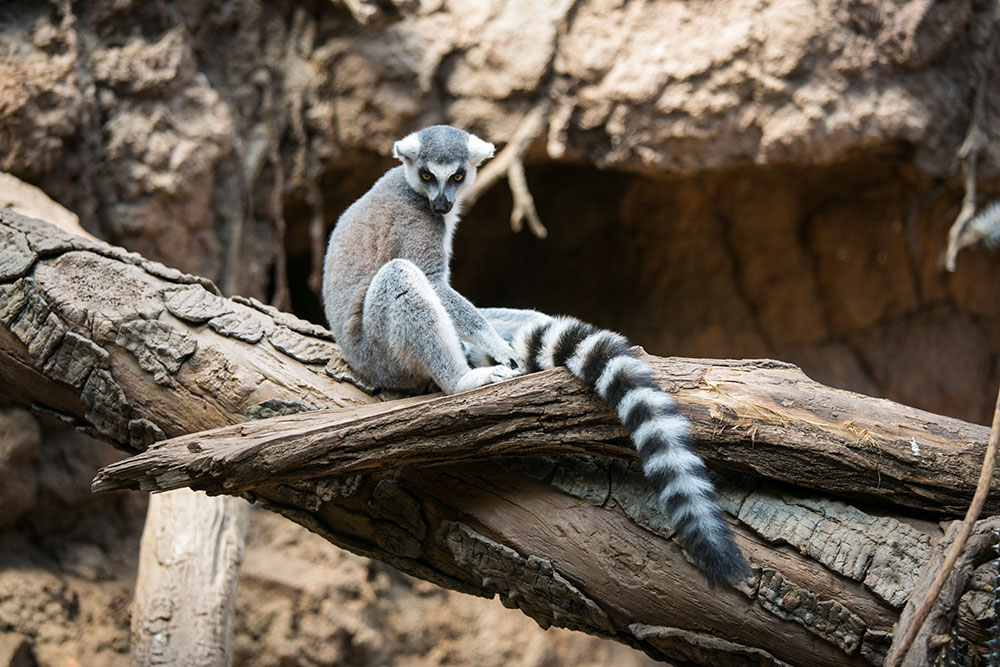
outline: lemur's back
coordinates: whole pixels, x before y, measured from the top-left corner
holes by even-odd
[[[349,346],[361,336],[363,306],[367,289],[377,271],[389,261],[396,258],[408,259],[418,266],[428,277],[447,273],[446,245],[443,240],[444,226],[431,215],[427,200],[414,192],[406,183],[401,167],[395,167],[382,176],[368,192],[351,205],[341,216],[330,238],[324,265],[323,298],[326,316],[337,342]]]

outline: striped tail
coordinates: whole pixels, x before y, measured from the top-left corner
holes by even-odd
[[[647,479],[659,493],[660,504],[686,551],[707,578],[710,585],[733,583],[747,574],[748,568],[719,506],[716,494],[702,461],[692,450],[692,442],[688,420],[677,412],[674,400],[656,384],[650,367],[637,356],[623,336],[568,317],[556,317],[534,322],[515,332],[512,344],[528,365],[528,373],[563,365],[593,389],[614,409],[631,436]]]

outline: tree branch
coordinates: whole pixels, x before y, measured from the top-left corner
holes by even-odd
[[[358,408],[309,412],[184,436],[155,445],[142,454],[104,468],[94,482],[95,490],[134,488],[151,491],[190,487],[216,493],[238,493],[264,483],[383,471],[504,456],[586,454],[626,458],[635,457],[624,430],[600,399],[562,368],[451,396],[418,397]],[[712,466],[858,498],[920,509],[931,514],[952,515],[963,510],[972,494],[988,429],[885,401],[827,387],[808,379],[797,367],[769,361],[742,362],[647,358],[664,386],[673,387],[682,411],[691,418],[699,451]]]
[[[527,185],[523,161],[523,157],[531,143],[541,132],[552,102],[546,99],[535,106],[526,114],[506,146],[500,153],[481,170],[477,178],[463,197],[465,207],[469,208],[506,173],[514,201],[511,217],[511,228],[515,233],[520,232],[523,227],[523,221],[527,220],[529,228],[537,238],[544,239],[547,235],[547,230],[541,222],[534,204],[534,200]]]
[[[131,623],[130,658],[131,665],[182,664],[225,667],[232,664],[232,630],[235,592],[243,551],[250,506],[242,499],[230,497],[207,499],[203,494],[180,490],[151,496],[140,549],[137,584],[130,610]]]
[[[249,508],[244,500],[225,496],[213,498],[185,489],[158,495],[150,501],[139,553],[138,571],[130,613],[131,620],[130,653],[133,664],[173,664],[230,665],[232,652],[232,618]],[[76,216],[49,199],[43,192],[1,172],[0,181],[7,202],[25,214],[51,217],[64,232],[92,242],[98,241],[80,226]]]

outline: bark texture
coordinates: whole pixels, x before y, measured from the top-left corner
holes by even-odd
[[[940,532],[911,516],[868,513],[859,507],[787,485],[741,476],[719,478],[723,504],[735,518],[739,543],[753,563],[754,575],[738,590],[709,590],[672,540],[639,473],[627,464],[579,456],[506,463],[474,462],[369,474],[258,483],[248,495],[340,545],[441,585],[474,594],[499,597],[541,623],[577,629],[622,641],[679,664],[717,664],[720,660],[817,665],[878,664],[887,647],[891,628]],[[345,377],[335,346],[322,330],[248,301],[222,299],[204,282],[95,242],[80,242],[38,222],[3,211],[1,229],[12,241],[4,245],[0,265],[16,267],[5,275],[1,334],[5,390],[58,412],[130,450],[148,449],[158,434],[198,429],[212,414],[278,415],[337,402],[354,413],[375,399],[330,375]],[[232,311],[243,324],[239,334],[210,323]],[[924,416],[975,438],[982,428]],[[722,410],[715,430],[737,432]],[[284,386],[309,401],[275,397]],[[463,410],[475,424],[475,394]],[[753,429],[733,438],[753,447]],[[101,290],[86,285],[93,275],[105,277]],[[951,455],[961,460],[960,442]]]
[[[361,408],[317,411],[192,434],[154,445],[141,454],[104,469],[95,482],[95,490],[126,488],[159,491],[190,487],[216,493],[238,493],[266,483],[374,472],[522,454],[588,454],[630,459],[636,458],[620,422],[595,395],[562,368],[451,396],[403,399]],[[797,367],[773,361],[673,360],[647,357],[663,387],[669,387],[690,419],[702,455],[714,468],[758,476],[888,506],[894,505],[941,516],[961,515],[971,499],[990,429],[821,385],[805,377]],[[986,509],[992,514],[1000,507],[1000,499],[993,497]]]
[[[92,240],[51,229],[47,247],[28,227],[17,231],[5,227],[4,278],[19,280],[5,284],[0,302],[13,337],[4,344],[27,343],[34,365],[78,392],[88,431],[125,449],[138,450],[184,425],[178,421],[163,430],[153,420],[147,401],[157,400],[157,388],[171,385],[178,405],[204,392],[214,379],[216,392],[225,393],[217,363],[198,376],[197,387],[181,389],[171,377],[198,347],[191,336],[137,312],[159,300],[198,319],[208,306],[195,304],[171,291],[177,283],[159,284],[161,291],[143,292],[142,280],[148,290],[162,282],[153,275],[180,276],[182,287],[200,283],[194,279]],[[159,498],[149,506],[147,530],[142,541],[135,600],[132,606],[132,662],[137,665],[154,663],[220,665],[231,663],[233,604],[247,518],[247,504],[240,499],[217,498],[182,491]],[[65,299],[71,310],[97,297],[99,324],[75,322],[79,328],[48,311],[47,298]],[[94,272],[87,278],[71,279],[73,290],[39,287],[35,279],[46,281],[45,268],[21,276],[36,261],[38,253],[59,257],[48,278],[58,283],[60,271]],[[240,420],[240,410],[253,414],[250,404],[202,413],[201,423],[219,425]],[[117,364],[135,363],[143,371],[121,385],[114,379],[130,373]],[[3,393],[16,400],[24,400],[25,387],[12,384]],[[221,329],[233,337],[244,334],[230,331],[227,318],[220,318]],[[31,495],[11,484],[11,492],[22,491],[8,500]],[[13,520],[23,508],[10,501]],[[0,375],[19,374],[19,369],[5,368]],[[82,261],[83,269],[72,269],[74,260]],[[130,358],[115,360],[115,351]],[[272,381],[272,393],[283,391]],[[93,313],[76,313],[89,320]],[[199,286],[206,296],[219,299]],[[96,334],[91,326],[104,328]]]
[[[229,665],[232,661],[232,625],[237,581],[247,525],[248,505],[239,499],[211,497],[182,490],[160,496],[147,507],[147,528],[141,541],[135,595],[130,609],[131,623],[129,649],[132,665],[167,664]],[[51,200],[39,190],[5,173],[0,173],[0,187],[11,210],[28,216],[51,220],[63,231],[93,241],[97,240],[80,227],[77,217]],[[30,497],[34,490],[29,488],[36,478],[28,471],[12,467],[18,478],[7,486],[20,491],[21,497]],[[19,519],[17,502],[8,497],[6,506],[13,511],[10,522]]]
[[[969,606],[969,600],[978,597],[978,605],[993,603],[987,598],[991,587],[985,586],[985,580],[996,572],[996,562],[982,563],[987,560],[995,561],[997,537],[1000,521],[995,517],[977,522],[959,558],[944,584],[930,612],[905,657],[899,655],[899,642],[906,627],[910,622],[945,559],[946,552],[958,535],[962,522],[956,521],[950,525],[944,537],[936,546],[929,562],[914,589],[913,598],[904,608],[893,634],[893,646],[887,656],[903,657],[899,664],[905,667],[917,667],[938,662],[961,664],[976,664],[979,656],[969,653],[967,648],[952,640],[952,631],[963,617],[976,616]],[[970,581],[974,577],[980,577],[979,582]]]

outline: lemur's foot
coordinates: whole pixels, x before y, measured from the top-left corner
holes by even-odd
[[[495,364],[515,370],[519,374],[523,374],[527,372],[527,364],[506,341],[500,339],[497,344],[489,353]]]
[[[476,368],[462,376],[456,387],[457,392],[467,391],[485,385],[498,382],[522,375],[523,371],[505,366],[501,365],[492,366]]]

